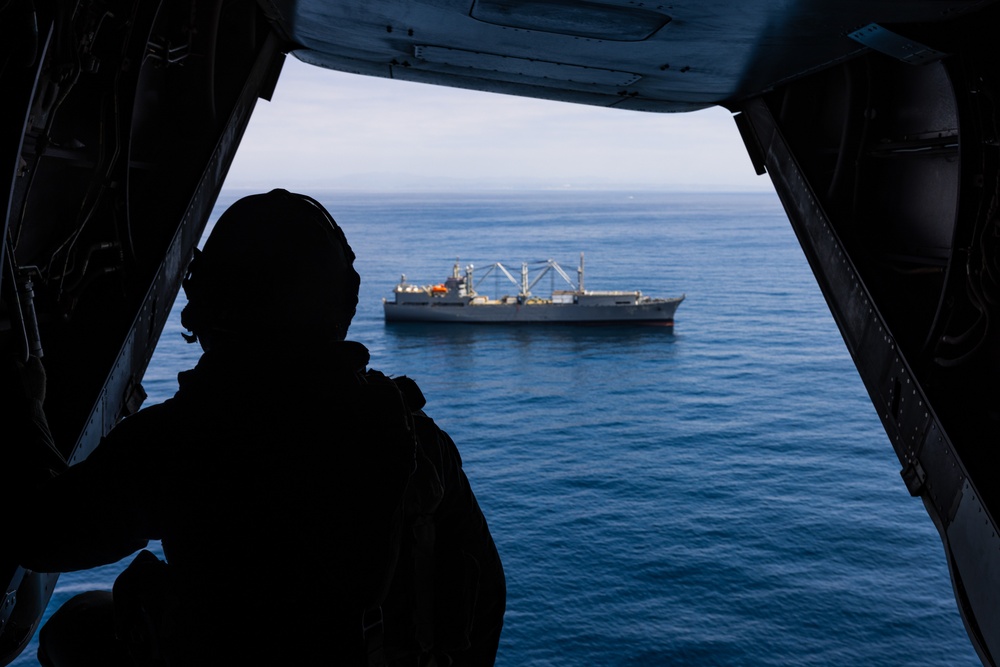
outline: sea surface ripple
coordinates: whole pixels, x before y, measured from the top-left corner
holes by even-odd
[[[941,543],[919,500],[910,497],[898,473],[900,467],[775,195],[552,191],[448,195],[313,193],[331,210],[353,244],[364,284],[351,337],[370,347],[373,367],[416,379],[428,397],[427,411],[455,438],[505,564],[510,593],[498,666],[670,665],[978,665],[956,608]],[[639,289],[653,297],[686,294],[673,333],[654,328],[384,325],[380,304],[404,272],[413,283],[441,283],[456,262],[482,267],[500,260],[516,272],[522,261],[555,259],[573,274],[581,251],[585,253],[589,289]],[[144,381],[152,404],[176,391],[176,373],[194,364],[198,351],[180,338],[179,302]],[[122,564],[62,577],[51,609],[77,591],[110,586]],[[479,291],[513,293],[514,287],[490,276]],[[214,215],[241,193],[226,190]],[[27,652],[16,664],[36,664]],[[548,277],[534,291],[547,295]],[[275,326],[261,310],[261,327]]]

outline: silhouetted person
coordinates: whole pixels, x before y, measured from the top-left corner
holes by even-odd
[[[221,217],[183,283],[189,300],[181,320],[206,350],[194,369],[179,374],[179,392],[165,403],[147,408],[120,423],[85,461],[40,484],[41,503],[22,521],[18,547],[21,564],[36,571],[71,571],[114,562],[160,539],[167,565],[143,551],[116,581],[114,592],[89,592],[69,600],[41,630],[39,658],[43,665],[228,664],[436,665],[490,665],[494,661],[505,605],[503,568],[452,441],[421,412],[423,397],[414,383],[365,370],[370,356],[361,344],[344,340],[356,307],[359,280],[345,236],[324,208],[308,197],[277,190],[239,200]]]

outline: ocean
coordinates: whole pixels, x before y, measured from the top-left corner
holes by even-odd
[[[428,399],[427,411],[455,439],[503,560],[508,582],[507,615],[497,663],[501,667],[623,665],[978,665],[955,604],[941,542],[920,501],[910,497],[898,473],[900,467],[775,194],[558,191],[464,194],[399,194],[312,192],[334,214],[355,249],[362,285],[358,312],[348,337],[369,346],[373,368],[417,379]],[[638,289],[651,296],[685,296],[673,332],[651,327],[385,325],[380,307],[403,272],[413,284],[441,283],[456,262],[484,267],[498,260],[517,270],[522,261],[556,259],[573,277],[580,253],[585,251],[588,289]],[[167,399],[176,389],[176,373],[195,364],[199,350],[180,339],[179,299],[144,380],[149,405]],[[48,612],[77,591],[110,587],[123,563],[62,576]],[[221,196],[215,217],[242,193],[229,188]],[[491,276],[478,289],[491,294],[509,291]],[[14,664],[36,665],[33,645]],[[261,310],[261,327],[277,326]],[[534,291],[548,294],[548,277]]]

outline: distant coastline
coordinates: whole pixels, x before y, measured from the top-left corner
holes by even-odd
[[[674,184],[660,185],[648,183],[629,184],[616,182],[602,183],[511,183],[433,179],[424,180],[386,177],[380,180],[362,178],[354,179],[333,179],[321,182],[284,183],[279,176],[269,182],[225,184],[223,192],[257,192],[279,187],[301,191],[377,193],[408,193],[455,194],[510,192],[515,193],[554,192],[632,192],[710,194],[775,194],[769,181],[762,188],[752,188],[698,184]]]

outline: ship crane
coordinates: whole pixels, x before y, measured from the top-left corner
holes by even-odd
[[[494,269],[497,269],[505,275],[512,284],[520,289],[522,287],[518,282],[504,266],[499,262],[495,262],[489,266],[473,287],[473,291],[480,284],[492,273]]]
[[[582,279],[579,286],[573,283],[573,282],[561,267],[555,260],[550,259],[546,261],[546,265],[529,285],[525,291],[525,295],[530,294],[530,290],[550,271],[553,270],[559,275],[575,290],[582,291]]]
[[[473,290],[496,269],[503,273],[513,285],[519,288],[521,297],[530,296],[532,288],[550,271],[555,271],[576,291],[582,291],[583,287],[582,262],[582,252],[581,255],[581,267],[578,272],[580,278],[579,285],[575,284],[568,275],[555,260],[549,259],[545,262],[545,266],[535,278],[529,284],[527,263],[522,263],[521,278],[520,283],[501,262],[492,263],[473,286]],[[467,276],[471,285],[471,266],[467,271]]]

